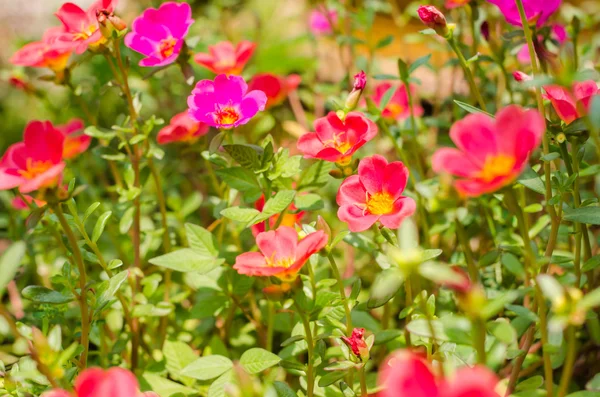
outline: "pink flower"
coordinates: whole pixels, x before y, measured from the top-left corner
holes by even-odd
[[[361,160],[358,167],[358,175],[353,175],[345,179],[341,185],[337,194],[336,201],[340,207],[337,214],[340,220],[347,223],[350,231],[355,232],[365,231],[378,221],[384,226],[393,229],[397,229],[405,218],[411,216],[417,207],[413,198],[402,196],[408,180],[409,170],[401,161],[388,163],[384,156],[376,155]]]
[[[299,138],[297,145],[298,149],[303,153],[305,158],[315,158],[337,163],[346,164],[350,161],[353,154],[366,143],[375,137],[378,131],[377,126],[362,114],[358,112],[351,112],[347,114],[346,118],[342,121],[335,112],[330,112],[327,116],[317,119],[314,124],[315,132],[310,132],[303,135]]]
[[[74,48],[70,35],[61,27],[54,27],[46,30],[42,37],[41,41],[30,43],[26,45],[16,52],[10,59],[10,63],[21,66],[36,67],[47,67],[55,71],[62,71],[66,66],[69,58]]]
[[[523,0],[523,5],[528,22],[536,22],[537,26],[543,25],[548,19],[560,6],[562,0]],[[502,14],[506,17],[507,22],[515,26],[522,26],[521,20],[515,0],[486,0],[489,2],[497,6]]]
[[[309,25],[311,32],[315,35],[328,35],[333,33],[333,29],[332,25],[336,25],[338,21],[338,15],[336,9],[330,9],[328,10],[323,7],[321,8],[312,10],[310,14],[309,21]]]
[[[350,337],[341,337],[342,341],[350,348],[355,357],[359,359],[364,362],[368,360],[370,356],[369,348],[364,338],[365,328],[354,328]]]
[[[463,6],[469,3],[471,1],[469,0],[446,0],[445,4],[445,8],[450,9],[451,9]]]
[[[65,390],[60,389],[56,389],[42,394],[42,397],[105,397],[109,396],[114,397],[158,397],[157,393],[149,392],[143,393],[139,391],[139,386],[136,377],[129,371],[125,369],[117,367],[113,367],[107,370],[99,368],[89,368],[80,373],[75,382],[75,388],[74,393],[70,393]]]
[[[64,125],[58,125],[54,127],[64,135],[63,158],[66,159],[71,159],[86,151],[90,145],[92,138],[86,134],[77,134],[82,131],[84,127],[84,122],[80,119],[73,119]]]
[[[513,76],[516,82],[524,82],[533,80],[533,78],[527,74],[523,72],[519,71],[515,71],[514,73],[513,71]]]
[[[364,90],[365,87],[367,82],[367,78],[366,73],[362,70],[354,76],[354,80],[353,87],[354,90]]]
[[[260,111],[264,110],[267,101],[267,97],[264,92],[258,90],[248,91],[248,87],[243,78],[238,76],[221,74],[215,77],[214,82],[210,80],[200,80],[188,98],[189,114],[192,119],[209,125],[218,128],[228,129],[245,124]]]
[[[155,67],[167,65],[176,61],[184,43],[184,39],[188,32],[189,28],[194,21],[191,17],[191,7],[187,3],[165,2],[158,9],[149,8],[133,21],[132,30],[125,36],[125,45],[133,50],[147,56],[139,62],[139,66],[150,67]]]
[[[209,53],[197,53],[194,57],[195,62],[216,74],[240,74],[254,52],[256,44],[249,41],[242,41],[235,46],[230,41],[225,41],[208,47]]]
[[[74,43],[76,53],[81,54],[89,47],[95,48],[106,40],[101,33],[97,19],[97,12],[104,11],[112,13],[117,4],[117,0],[97,0],[85,11],[75,4],[68,2],[63,4],[56,14],[55,14],[64,26],[65,30],[70,36],[70,41]]]
[[[0,161],[0,190],[6,190],[18,187],[21,193],[25,193],[44,188],[54,186],[60,181],[65,164],[62,157],[64,137],[62,133],[53,127],[49,121],[32,121],[25,128],[23,141],[10,146]]]
[[[15,197],[11,202],[12,207],[17,210],[24,210],[29,209],[29,206],[35,203],[35,206],[40,207],[40,208],[46,205],[46,201],[33,198],[32,196],[27,195],[23,195],[24,200],[20,197]]]
[[[401,85],[392,96],[382,113],[382,117],[389,119],[400,121],[410,118],[410,110],[407,90],[405,85]],[[388,82],[384,82],[377,85],[371,99],[378,105],[380,104],[385,94],[392,86],[392,84]],[[413,101],[413,108],[414,114],[417,118],[423,114],[423,110],[421,106],[417,104],[418,102],[416,98],[416,88],[414,85],[410,85],[411,93]]]
[[[499,381],[497,376],[484,366],[462,367],[449,379],[437,379],[428,362],[420,356],[412,352],[406,351],[398,351],[390,355],[380,370],[379,383],[385,388],[379,392],[378,397],[397,397],[401,396],[420,397],[501,397],[494,391]]]
[[[292,203],[289,207],[289,211],[282,216],[284,217],[280,224],[282,226],[286,226],[293,227],[300,222],[305,213],[304,211],[297,212],[297,207]],[[251,226],[252,233],[255,237],[266,230],[266,222],[269,222],[269,225],[272,229],[279,219],[280,213],[272,216],[267,220],[263,222],[260,222]],[[260,195],[262,196],[256,201],[254,205],[256,209],[262,212],[265,204],[265,199],[264,195]]]
[[[511,183],[516,179],[528,162],[531,152],[539,146],[545,130],[544,118],[535,110],[525,110],[516,105],[511,105],[497,112],[496,119],[483,114],[469,114],[462,120],[455,123],[450,130],[450,136],[457,148],[442,148],[435,153],[432,159],[432,164],[434,172],[445,172],[461,178],[455,184],[456,189],[465,196],[477,196],[495,191]]]
[[[274,276],[284,280],[294,280],[296,275],[311,255],[316,253],[326,246],[328,239],[325,233],[320,230],[309,234],[298,242],[298,234],[295,229],[287,226],[281,226],[277,229],[261,233],[255,238],[260,252],[247,252],[238,256],[233,267],[241,274],[252,276]]]
[[[161,129],[158,133],[157,138],[158,143],[162,145],[174,142],[180,142],[193,143],[200,137],[206,135],[209,131],[209,125],[193,120],[186,111],[173,116],[170,121],[170,124]]]
[[[568,38],[568,35],[565,26],[557,23],[553,24],[550,33],[550,38],[558,43],[559,47],[566,42]],[[528,45],[524,44],[518,52],[517,55],[517,59],[520,63],[525,64],[530,64],[531,62]],[[538,38],[538,42],[541,43],[544,37],[540,35]]]
[[[449,32],[448,30],[446,18],[442,12],[438,10],[435,6],[428,5],[426,6],[420,6],[417,11],[418,15],[421,20],[427,27],[435,30],[438,35],[447,36]]]
[[[266,109],[282,103],[289,93],[296,90],[301,81],[300,75],[293,74],[286,77],[278,76],[270,73],[256,74],[250,81],[248,85],[250,90],[256,90],[263,91],[267,97]]]
[[[593,96],[598,95],[600,92],[596,83],[592,80],[588,80],[581,82],[575,82],[571,90],[564,87],[554,85],[544,86],[545,93],[544,97],[550,101],[559,117],[568,125],[575,120],[586,115],[589,110]]]

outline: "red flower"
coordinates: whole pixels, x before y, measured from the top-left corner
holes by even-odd
[[[12,207],[17,210],[24,210],[30,208],[28,207],[34,203],[35,203],[35,206],[40,207],[44,207],[42,206],[46,205],[46,201],[33,198],[32,196],[27,195],[23,195],[24,200],[20,197],[15,197],[11,202]]]
[[[362,69],[359,73],[354,76],[354,80],[353,89],[356,90],[364,90],[365,86],[366,86],[367,80],[366,74]]]
[[[60,9],[55,14],[64,26],[65,30],[70,36],[70,41],[74,42],[75,46],[75,52],[79,54],[83,53],[89,46],[96,47],[105,40],[100,30],[97,15],[98,11],[112,13],[116,6],[117,0],[97,0],[85,11],[75,4],[68,2],[62,5]]]
[[[195,62],[217,74],[240,74],[254,52],[256,45],[249,41],[239,42],[235,48],[232,43],[228,41],[224,41],[212,46],[208,47],[210,53],[199,53],[194,56]]]
[[[306,236],[298,242],[298,234],[295,229],[287,226],[281,226],[277,229],[261,233],[255,238],[260,252],[247,252],[238,256],[233,267],[241,274],[252,276],[274,276],[284,280],[293,280],[298,272],[309,258],[326,246],[328,239],[323,231],[317,231]]]
[[[417,11],[419,17],[424,24],[428,27],[435,30],[439,35],[446,36],[448,32],[447,22],[445,17],[442,12],[438,10],[435,6],[428,5],[426,6],[420,6]]]
[[[64,137],[62,133],[53,127],[49,121],[32,121],[26,126],[24,134],[24,141],[11,145],[0,161],[0,190],[6,190],[18,187],[22,193],[26,193],[43,188],[54,186],[60,181],[65,164],[62,157]]]
[[[533,78],[527,74],[523,72],[519,71],[514,71],[513,74],[514,79],[518,82],[522,82],[531,81]]]
[[[158,133],[157,138],[158,143],[162,145],[174,142],[182,142],[193,143],[200,137],[207,134],[209,131],[210,126],[206,124],[193,120],[189,115],[187,111],[174,115],[170,120],[170,124],[161,129]]]
[[[350,160],[352,155],[367,142],[374,138],[377,133],[377,125],[360,113],[356,112],[351,112],[347,114],[346,118],[342,121],[335,112],[330,112],[327,116],[316,120],[314,124],[315,132],[310,132],[303,135],[299,138],[297,145],[298,149],[303,153],[305,158],[316,158],[332,162],[337,162],[343,164],[347,164]]]
[[[36,67],[47,67],[55,71],[62,71],[66,66],[74,47],[69,34],[61,27],[54,27],[46,30],[42,37],[41,41],[30,43],[26,45],[16,52],[10,59],[10,63],[21,66]]]
[[[90,145],[92,139],[90,136],[83,134],[78,134],[84,129],[84,122],[80,119],[73,119],[64,125],[59,125],[55,127],[58,130],[64,135],[63,158],[66,159],[71,159],[86,151]]]
[[[256,90],[263,91],[267,96],[267,101],[266,108],[268,108],[282,103],[289,93],[296,90],[301,81],[300,75],[293,74],[286,77],[278,76],[270,73],[256,74],[251,80],[248,85],[248,90]]]
[[[581,82],[575,82],[571,90],[560,86],[553,85],[544,87],[546,94],[544,95],[546,99],[549,99],[560,118],[567,124],[569,124],[578,118],[583,117],[589,110],[593,96],[598,95],[600,92],[596,83],[592,80],[588,80]]]
[[[370,356],[369,348],[364,338],[365,328],[354,328],[352,332],[351,337],[341,337],[342,341],[349,347],[354,355],[359,359],[364,362],[368,360]]]
[[[407,167],[401,162],[388,163],[386,159],[378,154],[361,160],[358,167],[358,175],[353,175],[345,179],[339,189],[336,200],[339,206],[338,215],[340,220],[347,223],[350,231],[355,232],[365,231],[378,221],[390,229],[397,229],[405,218],[412,215],[417,207],[413,198],[402,196],[408,179],[409,172]]]
[[[283,216],[284,217],[280,224],[282,226],[287,226],[292,227],[300,222],[301,218],[304,216],[305,212],[303,211],[296,213],[289,213],[297,211],[297,207],[292,203],[289,207],[290,212],[286,212]],[[269,226],[272,228],[277,222],[280,216],[281,215],[277,214],[270,217],[267,221],[261,222],[251,226],[251,231],[255,237],[266,230],[266,222],[269,222]],[[264,195],[260,195],[262,196],[255,202],[255,208],[260,211],[262,211],[264,207],[265,203],[265,199]]]
[[[464,367],[460,369],[449,379],[437,379],[427,361],[417,354],[407,351],[398,351],[389,356],[380,371],[379,382],[384,388],[377,397],[473,397],[500,397],[494,390],[499,382],[497,376],[484,366]]]
[[[400,121],[408,119],[410,116],[410,110],[407,90],[405,85],[401,85],[392,96],[382,113],[382,117],[389,119]],[[385,94],[393,85],[387,81],[376,86],[372,98],[375,103],[379,105]],[[421,106],[417,105],[416,98],[416,88],[414,85],[410,85],[411,94],[413,101],[413,108],[414,114],[417,118],[423,114],[423,110]]]

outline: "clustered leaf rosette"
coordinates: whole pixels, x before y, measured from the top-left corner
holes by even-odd
[[[45,188],[54,187],[60,182],[65,165],[63,158],[63,151],[64,135],[48,121],[31,121],[25,128],[23,141],[10,146],[0,161],[0,190],[19,188],[20,193],[26,193]]]
[[[418,354],[405,350],[400,350],[390,355],[380,369],[379,383],[382,388],[377,397],[397,397],[401,396],[420,397],[501,397],[496,390],[499,380],[493,372],[483,365],[477,365],[473,367],[462,367],[448,378],[437,377],[428,362]]]
[[[262,73],[254,75],[248,84],[250,90],[259,90],[264,92],[267,97],[266,109],[282,103],[289,93],[295,91],[301,82],[301,77],[295,73],[288,76],[280,76],[270,73]]]
[[[99,368],[90,368],[85,370],[79,374],[75,382],[74,392],[70,392],[60,389],[56,389],[43,393],[41,397],[141,397],[158,397],[157,393],[149,392],[140,393],[138,382],[135,376],[128,370],[118,367],[113,367],[107,370]]]
[[[232,74],[237,75],[241,73],[247,63],[250,59],[254,52],[256,44],[252,42],[244,40],[239,43],[235,46],[229,41],[224,41],[212,46],[208,46],[209,53],[197,53],[194,57],[195,62],[216,74]]]
[[[325,7],[321,7],[312,10],[309,17],[309,27],[312,33],[316,36],[324,35],[328,35],[333,33],[333,25],[337,25],[338,19],[338,15],[336,9],[326,9]]]
[[[191,7],[187,3],[165,2],[158,9],[149,8],[133,21],[132,30],[125,37],[125,45],[133,50],[147,56],[139,62],[139,66],[150,67],[157,67],[167,65],[176,61],[184,44],[184,39],[194,21],[191,17]]]
[[[383,117],[390,120],[403,121],[411,117],[411,110],[409,105],[408,94],[406,86],[407,85],[401,84],[396,90],[385,107],[382,112]],[[386,93],[393,85],[389,82],[384,82],[377,85],[374,90],[372,97],[371,97],[375,104],[379,106]],[[416,98],[417,92],[416,86],[410,84],[411,95],[413,99],[413,112],[415,117],[419,117],[423,115],[423,108],[414,101],[414,98]]]
[[[294,228],[287,226],[281,226],[275,230],[263,232],[256,236],[256,244],[261,252],[247,252],[237,256],[236,261],[233,267],[241,275],[267,277],[273,276],[285,281],[292,281],[311,255],[317,253],[327,245],[328,239],[327,235],[321,230],[309,234],[300,240],[298,234]]]
[[[445,172],[461,178],[455,182],[455,188],[464,196],[473,197],[493,192],[513,182],[520,174],[527,164],[531,153],[540,145],[545,129],[545,121],[537,110],[525,110],[516,105],[511,105],[497,112],[496,119],[484,114],[470,114],[453,125],[450,131],[450,137],[458,148],[441,148],[432,156],[432,167],[435,172]]]
[[[68,160],[76,157],[86,151],[89,147],[92,140],[91,136],[83,134],[84,124],[83,120],[76,118],[63,125],[58,125],[54,127],[64,135],[63,154],[63,158]]]
[[[549,100],[561,120],[568,124],[581,117],[585,116],[589,110],[591,105],[591,101],[594,96],[600,94],[600,91],[595,81],[591,80],[579,82],[574,83],[571,90],[561,86],[555,85],[543,86],[545,92],[544,97]]]
[[[251,226],[252,233],[255,237],[266,230],[267,221],[272,229],[277,223],[281,215],[284,218],[278,223],[282,226],[286,226],[293,227],[300,222],[305,214],[305,211],[301,211],[297,212],[297,208],[293,202],[289,207],[289,211],[286,211],[283,215],[279,214],[275,214],[263,222],[257,223]],[[265,204],[265,197],[263,193],[256,202],[254,203],[255,209],[262,212]]]
[[[73,51],[73,46],[70,34],[66,33],[63,27],[53,27],[46,30],[40,41],[30,43],[24,46],[15,53],[10,59],[10,63],[21,66],[44,68],[46,67],[56,72],[64,70],[67,64],[68,59]]]
[[[366,143],[375,137],[378,131],[376,124],[358,112],[349,112],[343,120],[338,116],[336,112],[330,112],[327,116],[317,119],[314,123],[315,132],[310,132],[303,135],[299,138],[297,145],[300,152],[302,152],[305,158],[311,158],[334,162],[344,165],[349,163],[353,154]]]
[[[162,145],[175,142],[179,142],[192,143],[198,140],[202,136],[206,135],[209,131],[210,127],[206,124],[195,120],[190,117],[187,111],[176,114],[176,115],[171,118],[170,123],[159,131],[157,135],[157,142]]]
[[[538,27],[544,24],[553,13],[560,7],[562,0],[527,0],[522,2],[527,20],[531,23],[535,23]],[[496,5],[505,18],[507,22],[515,26],[522,26],[522,23],[517,5],[516,0],[486,0],[490,3]]]
[[[361,159],[358,168],[358,175],[353,175],[345,179],[341,185],[337,194],[336,201],[340,207],[337,214],[340,220],[347,223],[350,231],[359,232],[366,230],[377,222],[391,229],[399,228],[403,220],[415,213],[416,203],[411,197],[402,196],[408,180],[409,172],[408,168],[400,161],[388,163],[384,156],[377,155]]]
[[[192,119],[220,129],[228,129],[245,124],[260,111],[264,110],[267,101],[267,97],[264,92],[258,90],[248,91],[248,87],[243,78],[238,76],[221,74],[215,77],[214,81],[210,80],[202,80],[198,82],[188,99],[189,114]]]

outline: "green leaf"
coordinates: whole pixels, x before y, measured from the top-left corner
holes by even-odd
[[[269,180],[274,180],[280,177],[285,178],[289,178],[294,176],[300,173],[300,167],[302,156],[289,156],[289,152],[288,149],[281,150],[274,156],[273,167],[267,174]]]
[[[73,300],[73,297],[63,295],[59,292],[40,286],[28,286],[22,290],[23,297],[27,299],[37,303],[54,304],[62,304],[67,303]]]
[[[26,251],[26,244],[22,241],[14,243],[7,248],[0,259],[0,296],[1,298],[6,288],[6,287],[16,274]]]
[[[200,226],[189,223],[185,223],[186,234],[190,248],[199,253],[204,254],[207,256],[217,257],[219,253],[218,249],[216,247],[217,242],[211,232]]]
[[[116,136],[116,132],[112,130],[105,129],[101,129],[95,126],[90,126],[86,128],[85,127],[84,134],[86,135],[100,139],[106,140],[110,140]]]
[[[545,194],[545,186],[538,174],[528,165],[517,179],[517,183],[518,183],[540,194]]]
[[[338,381],[342,379],[346,376],[346,372],[344,371],[334,371],[336,372],[332,372],[328,373],[320,378],[318,382],[318,386],[321,387],[325,387],[329,386]]]
[[[280,357],[268,351],[261,348],[251,348],[243,353],[240,359],[240,363],[246,372],[252,374],[256,374],[261,372],[268,368],[278,364],[281,360]]]
[[[283,382],[279,381],[274,381],[273,385],[277,393],[277,397],[297,397],[297,394],[290,387],[290,386]]]
[[[524,277],[525,273],[524,267],[516,256],[510,253],[504,253],[502,256],[501,262],[506,268],[510,272],[516,276],[520,277]]]
[[[375,47],[377,49],[379,49],[385,47],[389,45],[393,42],[394,38],[394,35],[387,35],[387,36],[378,41]]]
[[[250,225],[254,224],[258,222],[263,221],[269,218],[274,215],[282,212],[291,204],[294,199],[296,192],[293,190],[281,190],[273,197],[266,202],[263,208],[261,213],[257,214],[255,218],[249,222]]]
[[[178,383],[174,382],[154,373],[149,373],[147,372],[142,375],[142,379],[150,386],[152,390],[160,396],[172,396],[177,394],[192,395],[197,395],[198,393],[196,390],[182,385]]]
[[[99,202],[95,202],[88,207],[83,217],[82,222],[85,223],[90,215],[102,204]]]
[[[260,211],[253,208],[244,208],[236,206],[235,207],[231,207],[223,209],[220,213],[223,216],[238,222],[246,223],[251,221],[260,215]]]
[[[173,310],[173,305],[167,302],[160,302],[155,305],[151,304],[139,304],[135,306],[132,312],[132,316],[135,318],[144,317],[163,317],[169,315]]]
[[[97,310],[100,310],[103,306],[107,304],[112,300],[122,284],[127,278],[129,274],[129,270],[125,270],[115,275],[108,280],[102,282],[99,286],[97,290],[98,299],[96,304]]]
[[[503,309],[505,305],[507,305],[511,303],[518,298],[519,294],[515,291],[508,291],[510,292],[501,293],[495,298],[487,302],[481,311],[481,316],[485,319],[491,318]]]
[[[218,176],[224,180],[227,185],[239,191],[245,196],[253,196],[260,195],[261,190],[254,173],[247,169],[240,167],[234,167],[230,168],[220,169],[215,171]]]
[[[172,377],[180,379],[182,370],[198,358],[193,349],[186,343],[179,341],[172,341],[166,340],[162,350],[166,360],[166,367]]]
[[[412,334],[427,338],[432,338],[431,328],[433,328],[435,335],[435,340],[446,341],[449,339],[448,338],[444,330],[444,326],[441,321],[433,319],[431,321],[431,327],[428,320],[424,318],[420,318],[411,321],[410,323],[406,325],[407,330]]]
[[[588,113],[589,120],[592,125],[596,131],[600,130],[600,95],[594,95],[591,100],[590,109]],[[599,381],[600,383],[600,378]]]
[[[247,169],[253,170],[259,167],[260,163],[260,158],[263,152],[263,148],[259,146],[247,144],[230,144],[228,145],[223,145],[223,147],[228,154],[238,163],[243,167]]]
[[[305,172],[298,187],[298,191],[308,188],[319,187],[326,185],[329,179],[329,172],[333,169],[334,165],[332,163],[323,161],[317,161],[308,168]]]
[[[430,53],[415,60],[410,66],[408,70],[408,74],[410,75],[411,74],[417,69],[421,66],[427,64],[431,58],[432,54]]]
[[[94,227],[92,235],[92,240],[95,244],[98,240],[101,236],[108,220],[112,214],[112,211],[108,211],[100,215]]]
[[[454,99],[454,103],[463,109],[470,113],[475,114],[479,113],[484,114],[493,118],[494,118],[494,116],[487,112],[478,108],[463,102]]]
[[[371,288],[370,296],[366,306],[370,309],[382,306],[394,297],[404,282],[404,278],[399,270],[395,268],[390,268],[384,270],[376,276],[375,280]]]
[[[224,259],[207,255],[190,248],[184,248],[167,254],[150,259],[149,262],[154,265],[170,269],[181,272],[197,272],[201,274],[207,273],[219,266],[224,262]]]
[[[399,87],[396,85],[392,85],[383,95],[379,105],[379,109],[384,110],[395,93]],[[400,75],[402,79],[402,72]],[[400,58],[399,61],[400,63]]]
[[[589,310],[596,307],[600,305],[600,288],[597,288],[592,291],[586,294],[576,305],[584,310]]]
[[[318,194],[305,194],[299,195],[295,198],[295,205],[299,210],[310,211],[315,211],[324,208],[324,202]]]
[[[600,225],[600,207],[580,207],[582,208],[565,209],[563,219],[569,221],[588,224],[596,225]]]
[[[181,372],[182,375],[203,381],[213,379],[233,368],[233,363],[229,358],[218,355],[212,355],[210,356],[202,357],[187,365]]]
[[[207,397],[227,397],[225,393],[225,385],[232,382],[233,374],[233,370],[228,370],[217,378],[218,379],[214,380],[209,388]]]

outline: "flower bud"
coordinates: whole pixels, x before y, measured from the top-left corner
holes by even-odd
[[[96,18],[99,24],[99,28],[104,38],[109,39],[111,38],[114,31],[121,31],[127,28],[127,26],[120,18],[116,16],[111,12],[105,9],[100,9],[96,11]]]
[[[532,80],[533,78],[527,74],[523,72],[519,71],[515,71],[514,73],[513,71],[513,76],[516,82],[524,82]]]
[[[428,27],[435,30],[438,35],[448,38],[450,33],[449,31],[447,22],[445,16],[434,6],[420,6],[418,9],[418,13],[419,17],[424,24]]]
[[[354,82],[353,89],[356,90],[364,90],[365,87],[367,82],[366,76],[365,72],[361,70],[359,73],[354,76]]]
[[[328,237],[330,240],[332,233],[330,227],[322,216],[318,215],[316,225],[316,229],[324,231],[325,233]]]
[[[489,41],[490,37],[490,30],[488,21],[484,21],[481,26],[480,28],[480,32],[483,38],[487,41]]]
[[[292,284],[288,283],[283,283],[279,285],[275,284],[268,286],[263,289],[263,293],[269,300],[278,302],[283,300],[286,296],[292,289]]]
[[[354,328],[350,337],[341,337],[342,341],[350,348],[354,356],[358,359],[363,363],[369,360],[370,356],[369,347],[366,342],[364,338],[365,328]]]
[[[355,109],[358,105],[362,92],[366,86],[367,80],[365,72],[361,70],[359,73],[354,76],[354,83],[352,92],[348,96],[346,100],[344,109],[345,113],[349,112]]]

